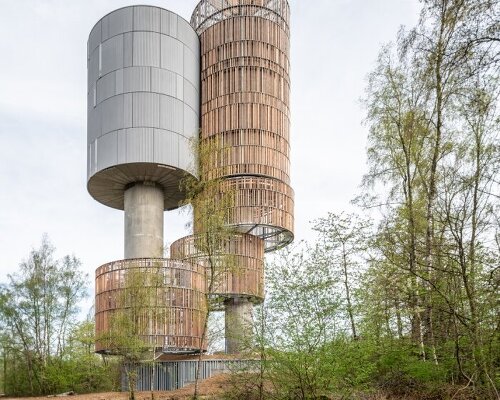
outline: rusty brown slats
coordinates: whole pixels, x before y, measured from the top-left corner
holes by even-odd
[[[113,316],[119,310],[126,310],[134,305],[124,303],[127,281],[127,274],[134,269],[144,275],[162,279],[162,285],[156,285],[145,279],[145,285],[155,291],[150,298],[150,304],[146,304],[143,311],[139,310],[139,314],[137,330],[141,339],[149,346],[166,351],[182,351],[191,352],[206,349],[206,345],[201,342],[204,319],[206,314],[205,281],[204,267],[187,261],[177,260],[144,258],[114,261],[99,267],[96,271],[95,321],[96,325],[96,352],[108,351],[113,348],[109,334]]]
[[[193,235],[182,238],[171,244],[170,254],[173,259],[187,260],[202,265],[208,270],[206,275],[209,280],[211,263],[214,269],[214,281],[211,296],[225,299],[235,297],[248,297],[258,304],[264,300],[264,243],[262,239],[251,235],[237,234],[229,239],[224,241],[214,255],[208,256],[203,246],[197,245],[198,241],[203,240],[203,235]]]
[[[196,30],[200,34],[215,24],[222,20],[226,20],[236,15],[252,17],[270,21],[280,27],[289,34],[289,28],[290,10],[287,0],[202,0],[197,6],[191,18],[191,24]]]
[[[201,52],[201,141],[215,149],[201,169],[202,178],[206,180],[221,179],[220,187],[221,197],[230,192],[234,199],[234,205],[222,211],[226,214],[226,223],[240,231],[261,237],[265,242],[266,252],[281,247],[293,241],[293,191],[290,186],[290,86],[289,6],[286,0],[268,1],[236,0],[230,3],[213,0],[201,1],[193,15],[192,23],[200,34]]]

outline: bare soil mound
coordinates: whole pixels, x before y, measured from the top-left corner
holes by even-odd
[[[69,396],[49,396],[37,397],[15,398],[18,400],[45,400],[49,399],[58,400],[113,400],[128,400],[128,392],[102,392],[104,393],[81,394],[77,394]],[[199,382],[199,395],[209,399],[218,398],[228,386],[229,374],[220,374]],[[172,391],[154,391],[154,400],[186,400],[191,398],[194,392],[194,384],[190,384],[183,388]],[[136,392],[136,400],[151,400],[151,392]],[[3,398],[8,400],[8,397]]]

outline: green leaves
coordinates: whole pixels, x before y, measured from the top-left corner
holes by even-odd
[[[85,354],[81,354],[71,347],[74,343],[71,336],[75,325],[80,302],[87,294],[87,277],[80,269],[80,262],[75,256],[67,256],[59,260],[54,259],[55,249],[45,235],[39,248],[31,251],[28,258],[21,263],[18,273],[9,276],[9,282],[0,287],[0,309],[2,358],[4,362],[3,378],[6,392],[10,394],[21,395],[45,394],[56,391],[60,392],[74,389],[82,377],[74,378],[74,371],[82,371],[82,365],[89,363],[89,349]],[[92,343],[87,345],[87,349],[92,348],[91,356],[95,357],[93,353],[93,331]]]

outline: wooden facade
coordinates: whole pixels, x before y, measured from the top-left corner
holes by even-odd
[[[214,304],[219,304],[226,299],[237,297],[247,297],[257,304],[264,300],[264,243],[262,239],[251,235],[243,234],[237,234],[220,244],[220,248],[214,251],[212,255],[207,254],[205,247],[199,242],[204,240],[203,235],[193,235],[182,238],[174,242],[170,248],[170,255],[172,259],[184,260],[203,265],[206,269],[207,288],[210,284],[211,270],[213,266],[213,288],[210,294]]]
[[[241,16],[256,16],[273,21],[289,33],[290,8],[287,0],[202,0],[197,5],[191,17],[191,24],[199,34],[213,25],[222,20],[229,19],[234,15]]]
[[[294,198],[290,176],[290,83],[289,6],[287,0],[201,0],[193,13],[191,24],[200,37],[201,87],[201,122],[200,147],[212,149],[199,168],[201,179],[216,184],[215,203],[235,233],[211,255],[198,243],[205,233],[196,215],[203,210],[194,210],[196,235],[180,239],[171,245],[171,260],[151,258],[131,259],[112,262],[96,269],[96,352],[112,353],[119,345],[113,334],[118,316],[123,315],[136,324],[131,336],[138,336],[147,348],[154,348],[169,353],[206,351],[206,343],[201,342],[207,307],[207,291],[212,304],[226,304],[226,314],[240,319],[239,324],[244,326],[249,303],[246,299],[258,304],[264,300],[264,252],[281,248],[293,240],[294,218]],[[209,291],[207,286],[210,282],[211,265],[215,265],[213,288]],[[231,202],[221,200],[230,197]]]
[[[120,313],[128,320],[134,320],[133,331],[147,347],[173,353],[206,350],[206,345],[201,343],[202,334],[206,312],[204,267],[187,261],[145,258],[115,261],[99,267],[96,271],[95,319],[96,323],[96,352],[113,353],[115,348],[120,345],[121,340],[116,339],[113,332],[120,327],[118,320]]]
[[[260,237],[265,241],[265,251],[271,251],[286,245],[293,240],[294,219],[293,215],[294,195],[290,185],[290,114],[289,7],[286,0],[203,0],[197,6],[191,20],[192,25],[200,36],[201,52],[201,141],[210,145],[216,141],[216,151],[209,155],[206,165],[201,167],[202,179],[222,179],[220,186],[221,195],[230,191],[234,197],[234,205],[226,210],[226,222],[240,232]]]

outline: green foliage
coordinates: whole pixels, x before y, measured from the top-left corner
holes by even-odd
[[[93,352],[93,339],[92,337],[91,352],[84,351],[77,339],[71,341],[66,348],[62,357],[51,356],[44,364],[38,363],[34,365],[28,363],[21,350],[12,347],[4,349],[2,360],[6,367],[2,374],[3,388],[6,394],[16,396],[24,396],[34,393],[60,393],[72,390],[78,393],[86,393],[112,390],[116,387],[117,377],[117,366],[105,362]],[[43,383],[44,387],[30,386],[33,370],[40,378]],[[83,324],[89,326],[93,333],[94,327],[93,323],[86,321],[74,327],[75,332],[81,329]],[[7,344],[4,340],[3,345]]]
[[[108,330],[101,335],[98,339],[103,342],[111,354],[119,357],[121,364],[123,365],[129,392],[129,399],[134,399],[137,379],[137,365],[142,362],[147,361],[155,362],[156,358],[157,344],[154,333],[151,329],[151,323],[157,323],[163,325],[167,316],[158,305],[164,284],[163,262],[153,262],[146,267],[137,262],[131,261],[127,266],[122,284],[122,288],[116,298],[116,309],[110,319]]]
[[[334,392],[339,392],[348,393],[357,390],[369,388],[374,376],[377,373],[375,359],[376,346],[371,342],[367,340],[358,340],[354,341],[349,338],[341,338],[333,341],[326,346],[324,350],[329,358],[329,364],[331,367],[331,373],[333,377],[333,384]]]
[[[195,237],[195,248],[199,255],[199,262],[204,265],[206,278],[205,305],[204,325],[202,331],[201,342],[204,343],[209,339],[207,330],[212,310],[220,306],[221,299],[216,294],[218,288],[230,272],[235,272],[234,258],[231,242],[237,233],[234,227],[229,224],[230,209],[234,206],[234,191],[226,181],[218,176],[217,169],[220,155],[228,150],[217,136],[203,138],[193,142],[192,146],[197,156],[197,165],[198,179],[188,174],[183,180],[181,186],[187,195],[183,204],[191,204],[193,212],[193,229]],[[201,369],[202,353],[200,351],[198,361],[193,398],[198,398],[199,378]],[[245,332],[237,333],[241,343],[248,343]],[[246,331],[243,326],[241,331]]]
[[[265,357],[265,377],[273,382],[275,394],[279,394],[280,398],[315,398],[327,392],[331,388],[333,376],[331,372],[329,354],[323,350],[335,333],[336,325],[339,321],[339,299],[334,290],[335,278],[327,263],[315,263],[318,259],[316,250],[294,252],[289,249],[279,251],[271,265],[267,266],[268,297],[264,306],[264,312],[258,313],[257,325],[266,328],[258,333],[258,339],[264,346],[261,356]],[[265,318],[264,322],[258,318]]]
[[[40,249],[32,250],[27,260],[20,265],[19,272],[8,277],[9,281],[0,287],[0,337],[3,391],[9,395],[35,395],[65,392],[70,390],[88,392],[111,389],[112,385],[110,371],[113,369],[94,354],[94,325],[92,321],[76,322],[79,302],[86,294],[86,276],[80,269],[80,261],[74,257],[67,256],[55,261],[53,257],[55,249],[44,236]]]

